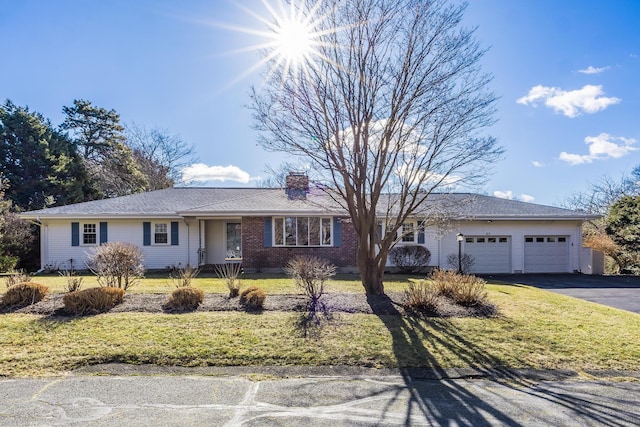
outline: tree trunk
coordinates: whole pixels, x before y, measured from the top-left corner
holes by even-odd
[[[384,294],[384,287],[383,283],[384,271],[384,264],[380,265],[376,258],[374,249],[370,251],[367,245],[360,244],[358,248],[358,266],[362,283],[365,289],[366,295],[377,295]]]

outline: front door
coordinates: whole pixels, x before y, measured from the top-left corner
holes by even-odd
[[[240,217],[236,219],[213,219],[205,221],[205,235],[204,239],[206,251],[206,264],[221,264],[232,261],[240,261],[242,258],[242,230]]]

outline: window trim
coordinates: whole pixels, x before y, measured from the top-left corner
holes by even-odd
[[[413,221],[405,221],[399,229],[398,231],[399,235],[399,243],[412,244],[417,244],[418,226],[417,221]],[[410,226],[411,231],[405,234],[405,227],[410,228],[406,226]],[[410,236],[411,234],[411,240],[404,240]]]
[[[151,222],[151,246],[171,246],[170,235],[170,222]],[[166,234],[166,242],[162,242],[158,243],[156,240],[157,234]],[[156,229],[158,225],[165,225],[165,233],[158,233]]]
[[[272,247],[308,248],[319,247],[334,247],[334,239],[335,235],[334,222],[334,218],[329,216],[274,216],[272,219],[271,230],[272,228]],[[311,242],[311,236],[312,228],[310,225],[311,219],[318,219],[318,224],[319,244],[310,244],[302,245],[298,244],[298,222],[303,219],[307,219],[307,242]],[[295,236],[287,236],[286,231],[288,222],[295,225]],[[295,244],[287,244],[287,237],[291,240],[291,237],[295,237]],[[324,243],[327,239],[325,225],[329,227],[328,243]],[[278,231],[281,231],[282,235],[278,236]],[[280,237],[281,243],[278,243],[278,237]],[[282,230],[277,230],[280,226]]]
[[[79,246],[99,246],[99,227],[97,222],[87,222],[85,223],[80,223],[80,233],[79,240],[80,238]],[[88,235],[93,235],[95,239],[94,243],[85,243],[85,236],[90,236]],[[88,233],[85,231],[87,226],[93,226],[94,230],[92,233]]]

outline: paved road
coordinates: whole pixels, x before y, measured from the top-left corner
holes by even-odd
[[[496,275],[484,277],[509,283],[516,283],[529,285],[554,292],[633,312],[640,313],[640,276],[614,276],[571,274],[524,274],[520,275]]]
[[[515,380],[499,382],[486,379],[468,379],[418,380],[400,375],[380,376],[343,376],[254,380],[246,376],[219,377],[190,375],[186,376],[153,375],[133,376],[78,376],[53,379],[0,379],[0,426],[50,426],[71,425],[94,426],[240,426],[311,425],[315,426],[432,425],[461,426],[577,426],[636,426],[640,420],[640,382],[611,382],[578,380],[550,381]]]

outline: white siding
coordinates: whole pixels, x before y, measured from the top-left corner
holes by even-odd
[[[71,237],[71,223],[75,222],[84,223],[93,223],[108,222],[108,241],[113,242],[117,241],[128,242],[140,247],[143,253],[146,269],[163,269],[168,266],[180,264],[184,266],[190,261],[187,246],[191,237],[187,232],[187,225],[184,220],[155,219],[135,220],[100,219],[86,221],[58,220],[49,220],[42,223],[42,230],[44,235],[42,251],[42,266],[51,266],[59,268],[69,268],[72,260],[74,269],[84,269],[87,256],[97,245],[88,245],[72,246]],[[161,245],[143,246],[143,225],[144,221],[153,222],[166,222],[177,221],[179,228],[179,245]],[[196,262],[197,258],[191,260],[192,265]]]

